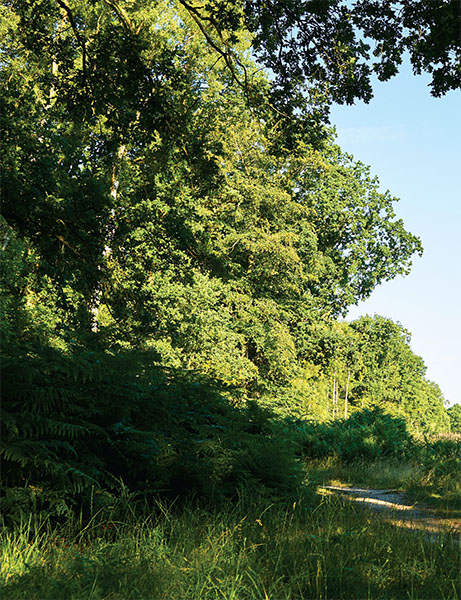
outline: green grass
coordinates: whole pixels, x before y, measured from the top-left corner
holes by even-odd
[[[369,488],[392,489],[404,491],[421,481],[424,473],[418,466],[410,462],[396,459],[381,459],[374,461],[356,460],[352,462],[343,462],[334,457],[308,462],[308,475],[310,480],[318,484],[324,484],[336,481],[353,485],[362,485]]]
[[[325,484],[338,484],[355,485],[370,488],[399,490],[406,493],[409,499],[426,504],[439,510],[449,512],[453,517],[461,515],[461,478],[451,475],[447,478],[447,482],[437,480],[438,485],[435,489],[429,473],[414,461],[385,458],[373,461],[357,460],[347,463],[334,457],[309,461],[307,469],[309,481],[318,485]]]
[[[1,540],[1,575],[3,600],[53,600],[66,599],[117,600],[140,599],[202,600],[215,599],[237,600],[378,599],[425,599],[454,600],[459,598],[459,553],[454,538],[447,536],[431,539],[420,533],[398,528],[376,518],[376,514],[347,504],[336,498],[313,499],[309,496],[289,503],[280,499],[230,502],[213,511],[193,504],[180,508],[158,504],[143,518],[132,515],[117,522],[104,521],[96,514],[84,530],[76,522],[53,528],[49,523],[36,524],[31,520],[14,531],[4,531]]]

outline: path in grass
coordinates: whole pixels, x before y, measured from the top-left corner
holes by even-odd
[[[419,505],[410,502],[404,493],[393,490],[325,485],[319,488],[320,493],[340,495],[345,499],[368,507],[372,510],[381,513],[385,519],[398,526],[425,531],[429,536],[435,536],[441,533],[450,532],[458,536],[461,531],[461,520],[432,509]]]

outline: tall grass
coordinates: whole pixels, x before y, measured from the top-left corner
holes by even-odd
[[[236,600],[355,599],[427,599],[454,600],[459,597],[459,555],[454,540],[448,535],[430,540],[423,534],[402,529],[381,521],[365,509],[347,505],[337,498],[311,499],[302,497],[296,502],[239,499],[212,510],[193,504],[180,507],[157,503],[152,512],[141,517],[128,513],[124,519],[108,521],[95,514],[85,528],[77,521],[58,527],[31,519],[12,532],[4,532],[1,539],[1,576],[4,600],[24,599],[51,600],[67,599],[116,600],[141,599],[201,600],[216,599]]]
[[[439,435],[430,439],[414,437],[408,432],[404,421],[376,408],[354,413],[349,419],[328,423],[304,425],[301,429],[304,436],[302,446],[310,477],[314,482],[323,483],[332,480],[378,488],[393,488],[408,492],[414,499],[422,500],[440,507],[461,509],[461,437],[454,435]]]
[[[338,483],[364,486],[368,488],[391,489],[405,491],[421,482],[424,472],[420,466],[408,460],[399,460],[391,458],[383,458],[373,461],[358,459],[352,462],[345,462],[335,457],[310,461],[307,468],[309,478],[312,482],[320,485],[330,483]]]
[[[383,458],[373,461],[360,459],[350,462],[341,461],[337,456],[310,461],[308,468],[308,476],[311,483],[319,485],[326,484],[336,484],[357,485],[369,488],[390,489],[405,492],[409,499],[450,512],[454,516],[461,515],[461,474],[457,465],[453,466],[452,461],[435,460],[432,466],[413,459],[405,459]]]

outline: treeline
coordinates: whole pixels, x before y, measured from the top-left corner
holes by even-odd
[[[448,419],[439,388],[425,379],[425,365],[410,349],[408,331],[383,317],[365,317],[349,324],[339,320],[348,307],[369,296],[376,285],[408,271],[422,244],[395,215],[392,195],[380,191],[368,168],[339,149],[327,127],[318,122],[325,91],[310,92],[305,122],[312,118],[312,127],[296,131],[277,115],[270,79],[252,57],[250,33],[241,27],[232,33],[232,66],[197,29],[195,18],[182,4],[154,3],[114,11],[112,3],[58,2],[4,4],[1,10],[0,130],[1,186],[3,434],[2,449],[8,490],[45,481],[54,489],[66,484],[77,490],[96,485],[114,486],[119,478],[157,493],[222,486],[232,489],[249,479],[264,484],[270,462],[271,481],[285,482],[293,469],[287,430],[290,419],[339,420],[358,410],[379,406],[405,419],[416,433],[448,431]]]
[[[450,431],[449,419],[440,387],[425,378],[426,368],[422,359],[413,353],[410,347],[410,334],[401,325],[383,317],[375,315],[362,317],[352,322],[323,322],[313,325],[309,332],[309,348],[301,374],[285,392],[280,392],[271,400],[284,413],[315,420],[346,419],[353,411],[378,407],[383,408],[391,414],[404,418],[410,430],[416,434],[430,434]]]

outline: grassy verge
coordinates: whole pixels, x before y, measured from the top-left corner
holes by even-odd
[[[84,532],[71,523],[59,528],[30,522],[13,532],[3,534],[1,541],[1,575],[4,600],[23,599],[37,600],[82,599],[102,600],[153,599],[306,600],[310,598],[323,599],[455,599],[459,597],[459,555],[453,539],[447,536],[431,541],[422,534],[401,529],[376,519],[376,515],[346,504],[334,497],[314,501],[301,498],[295,503],[278,500],[240,501],[223,505],[220,510],[209,510],[193,505],[179,509],[158,504],[154,513],[141,518],[132,516],[116,522],[101,521],[96,514]]]
[[[406,493],[411,500],[422,502],[439,510],[448,512],[454,516],[461,516],[461,485],[450,477],[449,485],[445,490],[442,483],[439,489],[435,489],[430,479],[431,473],[429,473],[414,461],[388,458],[381,458],[375,461],[357,460],[350,462],[344,462],[335,457],[329,457],[325,459],[308,461],[308,477],[311,482],[318,485],[325,484],[338,484],[355,485],[370,488],[399,490]]]

